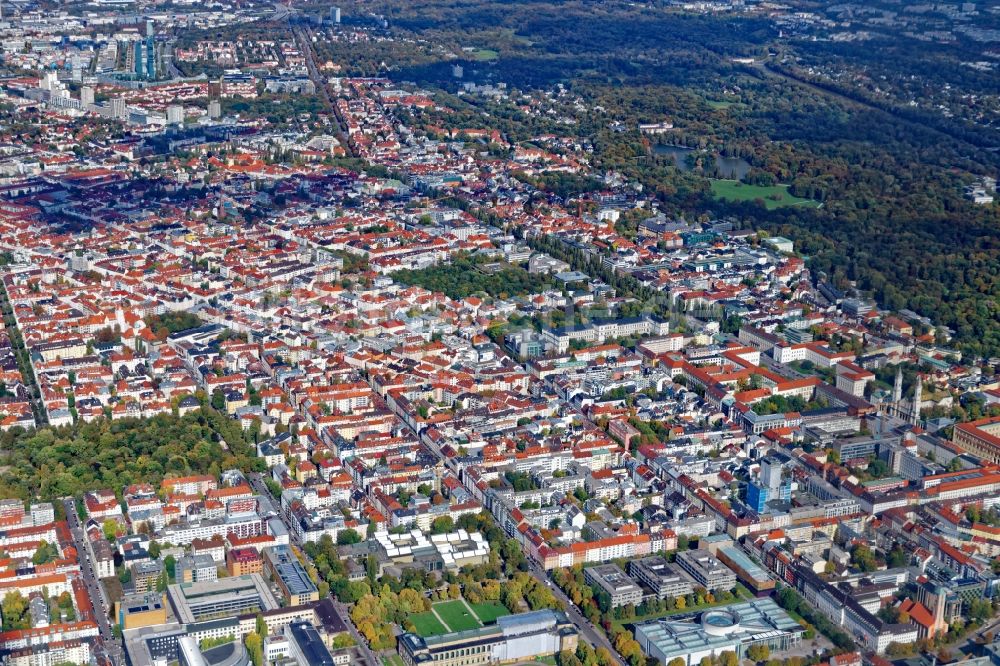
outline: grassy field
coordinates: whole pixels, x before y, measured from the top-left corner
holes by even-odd
[[[820,204],[813,200],[798,197],[788,194],[788,185],[762,186],[748,185],[735,180],[712,179],[711,184],[712,192],[716,198],[734,201],[751,201],[759,199],[763,201],[767,209],[773,209],[786,206],[799,206],[816,207]]]
[[[472,610],[462,599],[435,603],[432,611],[414,614],[410,618],[416,632],[423,637],[427,637],[478,628],[483,624],[493,622],[499,617],[508,614],[507,610],[501,605],[493,603],[478,604]]]
[[[509,615],[509,611],[502,604],[494,602],[485,602],[478,604],[470,604],[475,614],[483,624],[490,624],[495,622],[497,618]]]
[[[406,666],[401,656],[397,654],[393,654],[383,659],[384,666]]]
[[[709,99],[705,102],[712,108],[718,110],[722,110],[727,109],[733,105],[733,102],[724,100],[713,100]]]
[[[450,627],[451,631],[461,631],[478,628],[481,624],[462,599],[437,603],[433,607],[439,617]]]
[[[449,633],[448,628],[440,622],[433,612],[425,612],[411,615],[409,619],[413,623],[416,633],[423,637],[429,637]]]
[[[490,49],[478,49],[472,53],[474,59],[480,61],[491,61],[499,58],[499,54],[497,51]]]

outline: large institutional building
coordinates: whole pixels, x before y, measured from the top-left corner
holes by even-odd
[[[717,608],[681,618],[667,618],[635,626],[635,637],[645,653],[665,664],[678,657],[689,666],[698,665],[705,656],[716,657],[728,651],[742,658],[749,647],[756,644],[766,644],[773,651],[789,649],[800,643],[803,628],[769,597]]]
[[[498,618],[496,624],[476,629],[424,638],[412,633],[403,633],[398,640],[399,652],[408,666],[421,666],[432,663],[436,666],[479,666],[487,664],[511,662],[555,654],[563,650],[575,651],[577,644],[577,632],[563,613],[550,610],[541,610]]]
[[[964,450],[993,463],[1000,463],[1000,417],[992,417],[955,425],[953,435],[953,442]]]

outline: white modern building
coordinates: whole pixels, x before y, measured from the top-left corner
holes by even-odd
[[[804,629],[770,598],[763,598],[712,609],[696,615],[676,616],[635,626],[635,637],[645,653],[665,664],[676,658],[682,659],[687,666],[699,664],[704,657],[717,657],[726,652],[733,652],[741,659],[749,647],[756,644],[765,644],[773,651],[786,650],[799,644]]]

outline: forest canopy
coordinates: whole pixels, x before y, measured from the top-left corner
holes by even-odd
[[[244,440],[240,426],[225,416],[205,408],[180,417],[164,414],[147,419],[102,419],[59,428],[45,427],[34,430],[12,429],[0,435],[0,445],[5,455],[4,470],[0,476],[0,496],[48,500],[104,488],[120,493],[125,486],[137,483],[159,484],[166,477],[205,473],[216,475],[225,469],[238,468],[248,471],[259,467],[259,460],[250,455],[251,446]],[[232,451],[226,452],[217,440],[217,434],[226,441]]]
[[[908,67],[919,55],[919,67],[931,77],[959,77],[965,93],[992,94],[989,76],[940,66],[960,44],[943,47],[893,38],[893,52],[805,40],[782,40],[771,22],[753,18],[695,16],[658,4],[449,0],[385,1],[380,4],[393,39],[362,45],[328,41],[317,48],[356,74],[382,73],[399,82],[431,87],[443,109],[416,109],[400,113],[406,125],[433,133],[440,127],[480,128],[486,116],[508,141],[523,145],[545,134],[590,143],[596,172],[620,173],[656,197],[666,214],[736,219],[744,226],[790,237],[815,274],[822,273],[840,289],[870,295],[886,310],[910,309],[954,331],[956,344],[965,354],[1000,356],[1000,206],[976,206],[964,197],[965,186],[976,176],[995,174],[1000,156],[979,146],[998,143],[995,126],[970,130],[970,118],[950,118],[929,110],[943,85],[914,89]],[[792,206],[767,208],[754,201],[725,202],[712,195],[712,159],[681,170],[669,156],[657,155],[637,124],[670,120],[671,134],[659,140],[704,154],[744,159],[751,167],[746,181],[787,186],[789,194],[823,203],[821,207]],[[865,70],[875,66],[897,87],[898,99],[927,94],[928,108],[876,102],[868,90],[803,80],[803,65],[814,63]],[[560,177],[533,178],[539,189],[562,196],[586,195],[592,184],[588,179]],[[558,86],[566,93],[551,96],[552,113],[533,113],[519,91]],[[510,99],[454,94],[465,81],[506,84]],[[432,46],[453,43],[497,52],[489,62],[465,61]],[[363,15],[361,2],[343,5],[345,15]],[[456,57],[466,66],[459,81],[450,72]],[[755,64],[734,62],[735,57],[754,58]]]

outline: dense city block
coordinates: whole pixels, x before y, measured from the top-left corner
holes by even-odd
[[[881,666],[1000,666],[1000,252],[996,190],[1000,11],[991,3],[671,2],[428,0],[243,2],[11,0],[0,11],[0,664],[13,666],[488,666]]]

